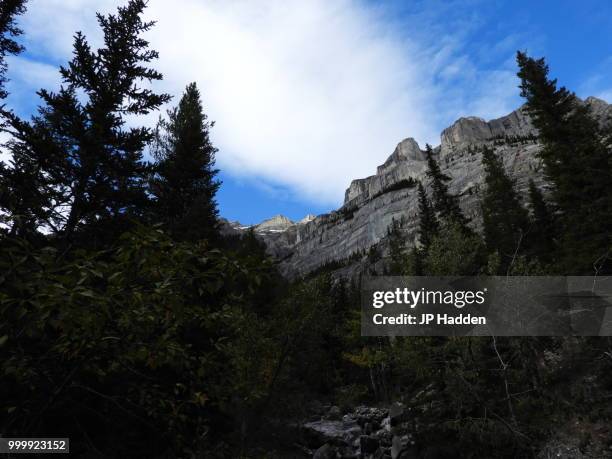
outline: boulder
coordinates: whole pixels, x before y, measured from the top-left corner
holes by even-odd
[[[315,451],[314,456],[313,454],[313,459],[335,459],[336,457],[336,449],[330,445],[331,444],[326,443]]]
[[[402,422],[406,419],[406,408],[401,402],[396,402],[391,405],[389,412],[390,426],[394,426]]]

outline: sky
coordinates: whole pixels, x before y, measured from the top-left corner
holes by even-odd
[[[489,119],[505,115],[521,105],[514,56],[518,49],[548,60],[553,77],[582,97],[593,95],[612,102],[612,3],[607,0],[528,0],[415,0],[411,1],[333,0],[149,0],[146,16],[158,22],[146,37],[161,56],[153,65],[165,76],[154,88],[174,96],[168,107],[177,103],[185,86],[194,80],[201,90],[206,113],[216,123],[210,135],[218,149],[217,164],[223,184],[217,196],[221,216],[250,225],[280,213],[296,221],[308,213],[319,214],[340,207],[349,181],[373,174],[403,138],[414,137],[423,148],[426,143],[439,144],[439,132],[461,116],[478,116]],[[39,102],[36,91],[41,88],[53,90],[60,86],[58,67],[70,59],[74,32],[82,30],[94,47],[101,43],[94,12],[111,13],[126,0],[29,0],[27,13],[20,19],[26,53],[9,59],[9,106],[23,117],[34,113]],[[159,112],[129,122],[154,127]]]

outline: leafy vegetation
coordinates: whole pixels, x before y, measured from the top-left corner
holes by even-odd
[[[154,25],[142,20],[145,1],[131,0],[114,15],[97,17],[105,39],[103,48],[92,51],[85,36],[76,34],[72,61],[60,70],[64,85],[56,92],[40,90],[41,108],[30,121],[2,108],[2,129],[10,134],[11,164],[0,166],[0,394],[0,433],[4,436],[69,436],[74,455],[94,457],[264,457],[295,454],[293,424],[309,414],[305,406],[314,401],[331,402],[348,409],[358,403],[386,403],[401,398],[414,409],[414,435],[419,444],[451,445],[467,457],[531,457],[556,423],[590,415],[609,423],[612,410],[582,388],[595,378],[594,391],[610,390],[610,342],[602,339],[397,338],[361,337],[358,280],[340,279],[331,273],[353,261],[378,266],[382,262],[380,246],[325,265],[305,278],[290,283],[280,277],[254,232],[232,237],[219,235],[215,197],[219,186],[209,122],[197,87],[190,83],[178,104],[156,129],[126,126],[127,115],[136,119],[159,108],[169,97],[147,89],[146,82],[162,79],[150,65],[158,55],[141,36]],[[518,53],[522,91],[540,133],[546,176],[553,189],[548,198],[532,182],[527,210],[493,150],[482,151],[485,176],[483,236],[471,228],[431,151],[427,149],[429,189],[419,182],[419,243],[413,248],[403,239],[402,221],[394,221],[387,236],[393,253],[389,274],[429,275],[591,273],[609,273],[610,219],[610,133],[592,121],[573,95],[549,80],[546,64]],[[5,55],[17,53],[15,16],[24,12],[24,1],[5,1],[0,6],[0,83],[5,83]],[[157,162],[145,163],[142,153],[151,144]],[[339,213],[348,220],[357,208],[346,207]],[[406,180],[395,187],[412,187],[418,184]]]

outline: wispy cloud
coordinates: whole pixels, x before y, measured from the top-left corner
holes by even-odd
[[[480,69],[477,55],[466,51],[471,36],[484,20],[471,9],[459,9],[457,2],[426,2],[398,22],[391,7],[373,7],[358,0],[262,0],[258,1],[184,0],[177,1],[151,0],[147,15],[159,22],[148,37],[161,56],[157,66],[166,76],[160,89],[178,96],[187,82],[198,81],[207,111],[216,122],[212,137],[219,148],[218,165],[234,175],[252,178],[326,204],[338,204],[350,179],[371,174],[402,138],[412,136],[422,143],[437,143],[440,129],[459,115],[499,116],[514,108],[517,93],[512,69],[505,66]],[[31,0],[28,13],[23,20],[30,60],[18,61],[21,70],[10,69],[16,91],[31,90],[33,73],[40,87],[55,83],[49,78],[48,65],[69,59],[73,32],[81,29],[94,40],[99,39],[94,11],[109,12],[122,2],[115,0]],[[520,41],[514,36],[500,39],[495,52],[507,61]],[[454,5],[453,18],[442,28],[436,21]],[[31,59],[39,59],[42,64],[33,64]]]
[[[606,101],[612,104],[612,87],[608,75],[612,74],[612,56],[611,56],[604,60],[585,82],[580,87],[578,93],[581,97],[594,96]]]

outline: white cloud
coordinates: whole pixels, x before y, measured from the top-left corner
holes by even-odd
[[[10,135],[5,132],[0,131],[0,163],[4,163],[6,165],[10,166],[11,154],[4,148],[4,144],[9,140],[10,140]]]
[[[423,33],[411,40],[385,17],[384,8],[372,9],[357,0],[237,0],[230,2],[219,0],[150,0],[147,16],[159,21],[148,37],[162,58],[154,65],[164,73],[165,79],[160,88],[178,97],[187,82],[198,81],[209,117],[217,122],[212,137],[219,148],[218,165],[233,174],[285,186],[297,194],[324,204],[339,204],[349,180],[368,175],[391,153],[396,143],[410,135],[422,143],[437,143],[440,130],[458,114],[474,114],[486,117],[501,115],[512,108],[508,102],[516,93],[515,84],[498,91],[498,85],[512,83],[511,73],[503,71],[480,72],[467,54],[462,53],[466,33],[433,36],[429,42],[422,42]],[[30,55],[54,62],[64,62],[70,57],[73,31],[82,30],[94,40],[99,38],[94,11],[108,12],[123,1],[114,0],[31,0],[28,13],[23,20]],[[20,74],[12,66],[10,75],[16,83],[30,81],[32,73],[24,67]],[[40,67],[34,74],[47,75],[46,67]],[[466,104],[466,84],[473,99]],[[476,113],[464,113],[466,106]],[[48,83],[46,75],[39,84]],[[484,82],[483,89],[474,88]]]
[[[612,89],[608,89],[610,90],[602,91],[595,96],[601,99],[604,100],[609,103],[612,103]]]

